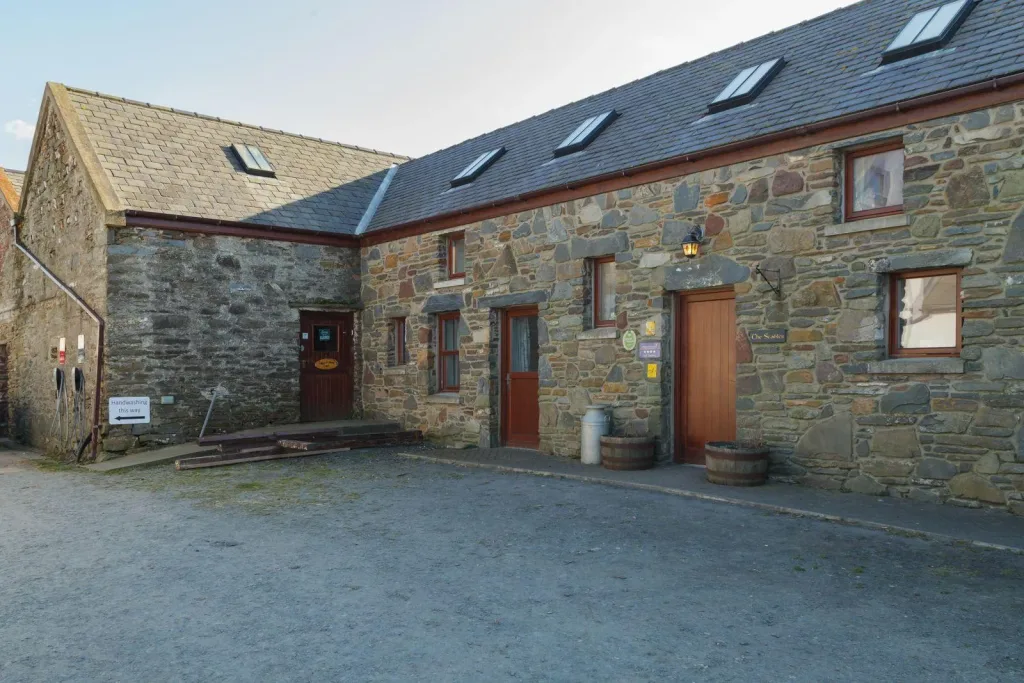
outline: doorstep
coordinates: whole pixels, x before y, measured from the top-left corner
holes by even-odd
[[[643,490],[761,509],[773,512],[812,518],[935,540],[964,542],[980,547],[1000,549],[1024,554],[1024,518],[996,509],[971,509],[913,501],[905,499],[826,491],[790,484],[771,482],[761,487],[734,487],[715,485],[706,481],[703,467],[667,464],[646,471],[613,471],[583,464],[578,460],[546,455],[532,450],[509,448],[493,449],[438,449],[399,454],[404,457],[436,463],[558,478]]]

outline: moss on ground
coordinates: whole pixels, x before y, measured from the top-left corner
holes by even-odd
[[[232,508],[255,514],[268,515],[289,509],[349,503],[362,499],[375,482],[389,488],[408,486],[410,464],[398,463],[394,469],[383,470],[374,464],[381,454],[373,452],[316,455],[308,458],[268,461],[215,468],[177,471],[167,464],[146,466],[97,474],[70,466],[60,470],[84,472],[100,485],[126,487],[158,493],[166,493],[206,508]],[[452,476],[451,473],[439,473],[435,476]]]

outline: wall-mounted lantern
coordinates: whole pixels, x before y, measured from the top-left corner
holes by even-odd
[[[705,235],[704,227],[695,227],[684,239],[682,243],[683,252],[686,257],[690,259],[697,257],[699,253],[700,247]]]

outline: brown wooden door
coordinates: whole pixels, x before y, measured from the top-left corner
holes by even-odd
[[[680,297],[677,320],[677,346],[679,358],[676,373],[676,461],[704,465],[704,444],[709,441],[731,440],[735,438],[736,362],[736,324],[734,291],[730,290],[687,294]]]
[[[518,309],[511,309],[505,312],[501,339],[502,353],[502,442],[508,446],[535,448],[539,447],[539,400],[538,357],[538,313],[536,307]]]
[[[352,349],[353,317],[351,313],[337,314],[314,312],[300,312],[300,412],[302,421],[321,421],[350,418],[352,413],[354,359]]]

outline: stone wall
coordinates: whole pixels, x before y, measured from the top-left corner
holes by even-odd
[[[466,283],[437,289],[445,276],[443,234],[420,235],[363,249],[363,400],[367,414],[400,420],[449,445],[495,445],[498,431],[497,308],[519,303],[537,303],[540,311],[541,450],[578,457],[580,417],[589,403],[613,403],[616,429],[659,436],[661,457],[670,456],[673,371],[670,350],[657,379],[647,380],[642,363],[622,349],[621,334],[653,320],[665,350],[671,349],[673,292],[732,284],[737,294],[737,425],[739,438],[764,438],[772,447],[774,476],[817,486],[970,505],[1005,504],[1024,513],[1024,435],[1020,427],[1024,397],[1024,108],[1018,103],[726,167],[466,225]],[[964,343],[961,358],[919,363],[887,359],[885,327],[888,274],[929,265],[963,266]],[[902,137],[905,151],[905,217],[848,224],[841,219],[843,150],[850,146]],[[433,395],[433,311],[455,307],[462,308],[462,387],[457,400]],[[613,331],[587,329],[585,258],[616,254],[618,320]],[[409,318],[409,364],[387,368],[387,322],[398,316]],[[704,226],[708,236],[699,259],[689,262],[682,254],[681,241],[693,225]],[[750,344],[748,331],[767,328],[788,330],[785,344]],[[781,273],[781,299],[753,272],[757,265]]]
[[[207,431],[232,431],[274,423],[296,422],[299,418],[299,310],[353,310],[359,303],[358,250],[347,248],[326,247],[244,238],[197,235],[135,228],[112,229],[106,251],[109,268],[108,360],[105,387],[108,395],[151,397],[153,424],[110,428],[103,443],[107,454],[193,439],[199,434],[209,403],[209,390],[219,386],[227,390],[229,396],[218,399]],[[161,405],[164,396],[174,401]]]
[[[75,366],[81,367],[87,379],[86,414],[91,416],[93,382],[96,376],[95,349],[97,326],[82,310],[12,246],[7,217],[3,217],[0,265],[0,344],[7,343],[9,358],[9,395],[12,436],[29,444],[64,454],[70,445],[64,440],[54,438],[51,432],[55,399],[53,371],[58,364],[58,340],[65,337],[68,351],[65,370],[69,378]],[[29,186],[23,187],[21,211],[24,215],[21,231],[22,240],[48,267],[102,315],[106,293],[105,260],[106,234],[104,214],[94,196],[90,182],[62,123],[52,107],[44,107],[41,137]],[[80,363],[75,349],[79,334],[86,337],[86,356]]]
[[[8,347],[4,344],[0,344],[0,438],[6,438],[8,434],[9,405],[8,398]]]
[[[13,266],[5,267],[5,262],[16,257],[12,252],[12,234],[9,226],[14,214],[0,192],[0,354],[3,367],[0,371],[0,419],[0,437],[7,437],[9,433],[8,425],[10,417],[8,396],[9,392],[8,379],[8,358],[7,345],[11,339],[13,331],[12,326],[14,318],[14,285]]]

